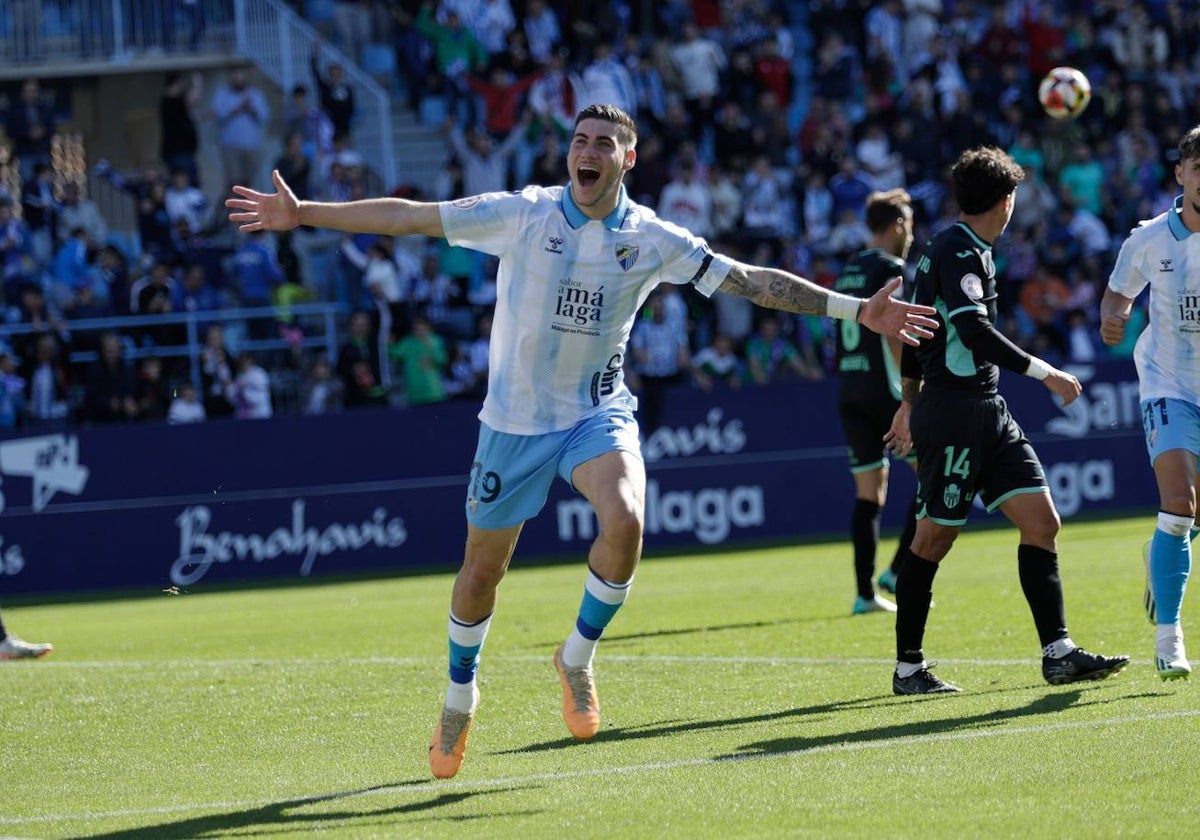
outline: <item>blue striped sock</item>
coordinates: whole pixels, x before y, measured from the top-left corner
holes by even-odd
[[[575,627],[563,649],[563,663],[573,668],[590,664],[597,643],[606,628],[627,598],[632,584],[632,579],[623,583],[616,583],[604,580],[590,568]]]
[[[462,622],[451,613],[448,626],[449,646],[449,675],[452,683],[469,684],[474,682],[482,648],[492,616],[490,614],[480,621],[472,623]]]

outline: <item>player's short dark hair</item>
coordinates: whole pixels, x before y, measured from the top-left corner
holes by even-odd
[[[591,119],[597,119],[614,123],[617,127],[617,138],[620,143],[630,148],[636,147],[637,137],[637,128],[635,120],[621,108],[610,104],[597,103],[587,106],[578,113],[574,125],[576,129],[582,120]]]
[[[1191,159],[1200,158],[1200,125],[1197,125],[1186,132],[1181,138],[1178,145],[1179,161],[1181,163],[1186,160]]]
[[[911,211],[911,198],[908,192],[900,187],[892,190],[874,192],[868,195],[866,202],[866,223],[871,232],[877,234],[886,230],[898,221],[903,220]]]
[[[990,210],[1011,193],[1024,178],[1024,171],[1007,153],[997,147],[983,146],[964,151],[951,167],[952,183],[955,197],[962,212],[969,215],[981,214]]]

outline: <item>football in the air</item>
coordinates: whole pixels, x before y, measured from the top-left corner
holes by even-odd
[[[1091,99],[1091,85],[1086,75],[1076,68],[1070,67],[1056,67],[1048,72],[1039,84],[1038,97],[1043,108],[1048,115],[1056,119],[1072,119],[1079,116],[1086,108]]]

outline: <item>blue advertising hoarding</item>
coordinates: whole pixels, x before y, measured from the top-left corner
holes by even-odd
[[[88,428],[0,440],[0,595],[147,587],[199,589],[207,584],[262,578],[458,567],[465,537],[465,485],[477,433],[476,404],[458,402],[403,410],[368,410],[316,417],[282,417],[267,421],[224,421],[185,426],[154,424]],[[685,386],[670,394],[660,427],[643,442],[648,476],[645,544],[648,551],[843,534],[848,526],[853,489],[836,412],[836,382],[784,384],[707,394]],[[1037,447],[1063,519],[1094,513],[1156,509],[1156,495],[1140,432],[1136,380],[1131,363],[1112,363],[1079,371],[1085,394],[1064,412],[1039,382],[1007,375],[1001,385],[1013,413]],[[597,530],[588,504],[558,481],[542,514],[526,525],[515,559],[585,553]],[[884,525],[897,526],[915,486],[910,470],[896,467]]]

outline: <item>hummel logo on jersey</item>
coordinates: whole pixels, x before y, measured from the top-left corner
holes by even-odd
[[[1172,266],[1173,260],[1170,258],[1164,258],[1160,260],[1160,272],[1173,272],[1174,270]]]
[[[547,245],[544,249],[546,252],[558,254],[563,254],[561,247],[565,241],[561,238],[552,236],[548,238]]]

